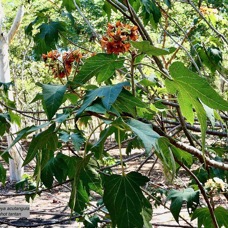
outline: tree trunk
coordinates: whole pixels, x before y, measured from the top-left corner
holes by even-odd
[[[0,0],[0,82],[5,83],[9,83],[11,80],[10,74],[9,59],[9,45],[13,38],[21,22],[23,15],[24,11],[23,6],[20,7],[15,18],[10,30],[7,34],[2,31],[3,15],[3,10],[2,5]],[[10,159],[9,165],[10,175],[10,180],[13,181],[20,181],[23,173],[23,169],[22,165],[23,161],[21,155],[22,149],[21,147],[18,143],[9,150],[10,154],[13,159]],[[7,138],[8,145],[9,147],[13,140],[12,136],[18,131],[18,128],[16,124],[11,124],[10,133],[7,137]],[[12,88],[8,91],[8,98],[12,101],[14,101],[14,96]]]

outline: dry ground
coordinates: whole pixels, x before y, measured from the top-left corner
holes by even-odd
[[[14,226],[24,227],[83,227],[82,223],[75,221],[75,219],[70,220],[70,210],[67,206],[70,193],[69,189],[70,185],[68,184],[63,185],[50,190],[42,192],[41,196],[37,196],[34,200],[29,203],[30,207],[30,218],[27,219],[23,218],[0,218],[0,227],[16,227]],[[187,184],[188,179],[185,177],[185,173],[182,171],[181,177],[174,182],[172,186],[167,186],[161,167],[157,162],[152,171],[151,169],[156,158],[152,157],[139,171],[145,175],[149,175],[152,183],[156,183],[157,186],[168,188],[174,187],[175,188],[180,188]],[[175,222],[170,212],[162,206],[155,208],[153,205],[153,216],[152,223],[154,228],[163,227],[191,227],[187,224],[180,218],[180,225]],[[26,204],[24,196],[18,196],[13,185],[8,182],[5,187],[0,185],[0,204],[21,205]],[[145,157],[139,157],[127,163],[127,171],[136,170],[145,159]],[[183,209],[181,214],[186,220],[190,222],[190,220],[186,209]],[[144,151],[136,150],[130,155],[133,156],[140,155]],[[109,152],[115,156],[119,152],[115,149]],[[117,173],[119,172],[119,166],[112,169]],[[26,167],[25,173],[31,173],[30,169]],[[95,209],[91,206],[88,211],[92,211]],[[191,221],[192,226],[196,227],[196,222],[192,223]],[[47,225],[40,225],[45,223]],[[169,206],[168,202],[166,206]],[[102,227],[108,227],[106,226],[101,226]]]

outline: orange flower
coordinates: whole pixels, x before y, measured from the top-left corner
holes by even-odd
[[[101,40],[101,47],[105,50],[106,50],[108,54],[114,53],[115,54],[123,53],[129,51],[130,47],[130,45],[129,41],[131,40],[136,41],[138,38],[138,30],[137,26],[131,26],[127,24],[124,24],[119,21],[117,21],[115,25],[108,23],[107,34],[107,36],[103,36]]]
[[[50,59],[50,63],[49,66],[52,70],[52,72],[55,78],[63,78],[70,75],[72,68],[73,62],[75,61],[79,63],[82,57],[82,55],[80,51],[79,50],[75,50],[71,52],[66,52],[62,54],[62,64],[59,58],[61,55],[56,49],[55,51],[48,52],[47,55],[43,54],[42,57],[43,58],[45,62],[49,59]]]

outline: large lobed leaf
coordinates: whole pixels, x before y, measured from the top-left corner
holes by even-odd
[[[200,208],[195,210],[192,216],[191,220],[198,218],[198,228],[204,227],[209,228],[213,228],[214,226],[209,210],[207,207],[203,207],[205,208]],[[219,206],[215,208],[214,212],[219,228],[226,227],[228,227],[228,210],[220,206]]]
[[[74,211],[80,214],[86,208],[89,201],[90,192],[91,190],[96,192],[100,195],[102,191],[101,188],[101,180],[99,174],[95,171],[96,165],[90,160],[91,156],[91,153],[84,158],[78,157],[69,157],[65,160],[68,166],[68,175],[70,179],[73,179],[72,184],[72,189],[70,198],[69,203],[69,207]]]
[[[147,153],[150,153],[153,147],[156,147],[157,145],[158,140],[160,137],[152,128],[150,124],[146,124],[140,121],[133,119],[129,119],[129,120],[127,123],[127,124],[130,128],[142,141],[145,147]]]
[[[150,179],[144,176],[139,173],[135,172],[131,172],[124,176],[118,175],[104,176],[104,203],[108,210],[112,220],[112,224],[114,228],[117,225],[118,228],[130,228],[134,227],[138,228],[142,228],[144,224],[148,224],[151,219],[152,215],[152,210],[151,205],[148,200],[144,196],[140,187],[145,185]]]
[[[176,221],[178,222],[179,218],[180,211],[183,204],[185,201],[187,204],[187,208],[189,213],[191,213],[195,210],[199,203],[199,191],[195,191],[191,188],[187,188],[182,191],[174,190],[172,190],[169,192],[166,201],[171,200],[171,203],[170,210]],[[191,212],[190,210],[191,208]]]
[[[54,151],[56,150],[58,143],[58,138],[56,132],[54,132],[55,128],[55,125],[53,124],[46,130],[33,137],[33,138],[29,146],[28,152],[26,157],[23,163],[23,166],[29,163],[36,155],[38,151],[44,149],[48,149]]]
[[[97,82],[100,83],[107,80],[108,79],[114,74],[115,70],[120,68],[122,67],[124,62],[124,58],[122,57],[118,57],[118,56],[114,54],[110,54],[100,53],[86,60],[85,64],[81,68],[79,73],[75,76],[74,81],[75,84],[82,85],[84,84],[94,76],[98,77],[97,78]]]
[[[194,121],[194,115],[193,108],[195,109],[201,125],[202,139],[202,143],[204,147],[205,141],[205,137],[207,125],[206,124],[206,120],[207,118],[205,110],[202,103],[206,104],[210,108],[222,110],[228,110],[228,102],[223,99],[209,84],[206,80],[195,73],[186,68],[182,62],[174,62],[169,68],[171,76],[172,76],[173,80],[166,79],[165,83],[168,90],[171,94],[177,94],[177,98],[182,112],[184,117],[192,124]]]
[[[63,98],[67,87],[65,86],[67,85],[55,85],[43,84],[42,86],[42,90],[44,105],[45,106],[44,109],[46,112],[48,119],[51,120],[51,119],[55,114],[58,109],[62,103]]]
[[[163,49],[152,46],[149,41],[145,41],[137,42],[132,41],[131,43],[133,47],[134,47],[140,51],[141,52],[146,54],[155,56],[166,55],[173,53],[176,49],[174,47],[168,48],[163,48]]]
[[[52,50],[56,49],[56,45],[59,39],[60,34],[61,32],[65,32],[65,28],[66,26],[64,22],[56,21],[57,22],[52,21],[51,22],[42,24],[38,27],[39,31],[36,35],[34,39],[35,43],[35,52],[37,56],[38,56],[51,50]]]
[[[110,110],[111,106],[116,100],[121,91],[122,91],[123,87],[129,85],[129,83],[127,82],[122,82],[124,83],[119,83],[115,85],[105,86],[99,88],[88,92],[85,97],[84,101],[80,109],[78,110],[77,115],[80,115],[87,107],[91,105],[93,101],[94,101],[98,98],[101,98],[102,103],[104,107],[105,107],[107,111]]]
[[[66,180],[67,176],[68,168],[66,162],[65,162],[63,157],[64,155],[60,153],[58,153],[57,156],[50,159],[43,168],[41,172],[41,179],[44,184],[47,188],[51,188],[54,180],[53,176],[55,176],[59,183],[61,183]]]

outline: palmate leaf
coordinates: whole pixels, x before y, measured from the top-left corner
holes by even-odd
[[[114,73],[116,69],[118,69],[122,67],[124,62],[124,58],[122,57],[118,57],[118,56],[114,54],[109,54],[101,53],[87,59],[85,63],[80,70],[80,72],[76,75],[74,79],[74,83],[77,85],[82,85],[84,84],[94,76],[98,77],[97,78],[97,82],[100,83],[110,78]]]
[[[155,3],[155,1],[153,0],[141,0],[142,8],[142,15],[144,24],[147,25],[149,21],[153,27],[153,28],[157,28],[157,25],[160,20],[161,16],[161,14],[160,10]]]
[[[70,135],[70,137],[74,146],[74,147],[79,153],[80,148],[85,141],[85,138],[81,135],[83,134],[78,133],[74,133]]]
[[[36,56],[37,57],[42,54],[54,49],[56,49],[56,43],[58,42],[59,38],[61,32],[65,32],[65,28],[66,26],[64,22],[56,21],[57,22],[52,21],[51,22],[42,24],[38,27],[39,31],[39,33],[37,33],[34,39],[35,45],[34,49]]]
[[[194,115],[193,108],[195,108],[198,117],[201,125],[202,139],[202,143],[204,147],[205,141],[205,137],[207,125],[206,124],[206,113],[201,101],[209,107],[215,109],[224,110],[228,110],[228,102],[222,99],[218,93],[210,86],[206,80],[195,73],[186,68],[183,63],[179,62],[175,62],[170,66],[169,70],[173,80],[166,79],[165,83],[168,91],[172,94],[177,93],[177,98],[182,112],[187,121],[193,124],[194,120]]]
[[[90,191],[92,190],[98,193],[99,194],[101,194],[101,180],[99,174],[96,172],[95,167],[96,165],[90,161],[91,155],[93,154],[88,154],[85,158],[77,157],[69,157],[65,160],[68,166],[68,175],[70,179],[73,179],[72,184],[72,189],[70,198],[69,203],[70,208],[74,211],[80,214],[86,208],[87,204],[89,201]]]
[[[38,151],[44,149],[48,148],[47,149],[55,151],[57,147],[58,143],[58,138],[56,132],[54,132],[55,128],[55,124],[53,124],[46,130],[33,137],[33,138],[29,146],[28,152],[25,159],[23,163],[23,166],[29,163],[35,156]]]
[[[45,106],[44,109],[46,112],[48,119],[51,120],[62,103],[63,98],[67,87],[64,85],[53,85],[43,84],[42,86],[42,90],[44,105]]]
[[[183,204],[185,201],[187,204],[187,208],[189,213],[191,213],[195,210],[199,203],[199,191],[195,191],[191,188],[187,188],[182,191],[175,190],[171,190],[168,194],[166,201],[171,200],[171,203],[170,210],[173,216],[178,223],[179,219],[179,215]]]
[[[36,131],[48,126],[49,124],[49,122],[46,123],[38,126],[33,125],[29,127],[27,127],[18,132],[17,131],[17,135],[13,142],[9,147],[7,150],[9,150],[13,146],[20,140],[24,138],[28,135]]]
[[[127,124],[130,128],[142,141],[145,147],[147,153],[150,153],[152,148],[157,146],[157,142],[160,137],[152,128],[150,124],[146,124],[140,121],[133,119],[129,119],[131,120],[127,121]]]
[[[145,103],[140,99],[132,95],[133,94],[128,91],[129,90],[123,89],[121,92],[113,105],[113,107],[120,113],[124,113],[122,112],[129,113],[133,116],[136,116],[136,107],[145,108],[147,107],[147,104]]]
[[[197,217],[198,221],[198,228],[205,227],[209,228],[213,228],[214,226],[209,210],[207,207],[203,207],[205,208],[199,208],[195,210],[192,216],[191,220],[195,220]],[[228,227],[228,219],[227,221],[228,215],[228,210],[220,206],[219,206],[215,208],[214,212],[218,225],[220,228],[224,227]]]
[[[157,48],[151,45],[149,41],[145,41],[137,42],[131,41],[132,46],[139,50],[141,52],[146,54],[155,56],[166,55],[173,53],[176,49],[173,47],[169,48],[165,48],[161,49],[162,48]]]
[[[152,215],[152,210],[151,205],[145,197],[142,192],[139,186],[144,186],[150,179],[144,176],[139,173],[135,172],[131,172],[124,176],[118,175],[104,176],[104,198],[103,196],[104,203],[108,210],[111,218],[113,227],[124,228],[131,228],[133,227],[138,228],[142,228],[144,224],[148,224],[151,219]]]
[[[63,157],[64,155],[60,153],[58,153],[57,156],[50,159],[43,168],[41,172],[41,179],[44,184],[47,188],[51,188],[54,180],[53,176],[55,176],[59,183],[61,183],[66,180],[68,169],[66,162],[65,162]]]
[[[119,83],[115,85],[105,86],[99,88],[88,92],[85,97],[84,101],[80,109],[78,110],[77,115],[80,115],[87,107],[91,105],[93,101],[94,101],[98,98],[101,98],[102,103],[106,110],[110,110],[111,106],[116,100],[121,91],[122,91],[123,87],[129,85],[129,83],[127,82],[122,82],[124,83]]]

